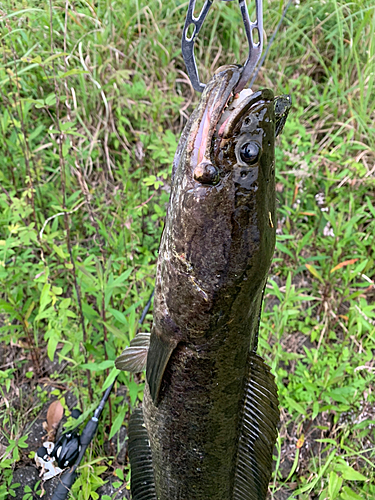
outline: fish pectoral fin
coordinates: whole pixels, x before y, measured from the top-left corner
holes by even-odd
[[[233,500],[265,500],[272,470],[272,455],[277,436],[277,428],[280,417],[278,405],[277,388],[272,374],[262,358],[251,352],[248,359],[248,375],[245,387],[245,397],[235,476]]]
[[[115,365],[117,369],[118,369],[135,373],[140,372],[144,370],[146,366],[146,361],[150,343],[150,333],[138,333],[132,340],[129,345],[123,352],[115,361]]]
[[[131,492],[133,500],[157,500],[156,495],[154,475],[152,461],[152,457],[148,433],[145,427],[142,409],[139,408],[134,410],[130,418],[128,432],[129,436],[128,447],[128,451],[131,469]]]
[[[157,406],[160,389],[165,370],[171,355],[178,343],[177,339],[171,338],[164,338],[155,332],[153,332],[150,339],[150,346],[147,358],[146,377],[149,387],[151,396],[154,404]]]

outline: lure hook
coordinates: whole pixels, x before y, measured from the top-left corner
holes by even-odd
[[[239,0],[239,4],[249,48],[249,55],[243,67],[240,79],[234,92],[236,93],[241,91],[249,80],[261,56],[263,48],[263,7],[262,0],[255,0],[256,4],[256,20],[252,22],[249,16],[246,0]],[[189,4],[182,36],[182,53],[193,88],[198,92],[202,92],[206,86],[200,81],[194,53],[194,41],[200,30],[211,6],[214,0],[206,0],[204,5],[198,17],[194,17],[194,11],[196,0],[189,0]],[[258,42],[254,42],[253,32],[255,28],[258,32]],[[188,37],[188,29],[192,24],[194,28],[192,35]]]

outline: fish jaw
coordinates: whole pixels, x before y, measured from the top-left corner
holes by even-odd
[[[212,140],[217,125],[222,115],[224,109],[241,75],[241,68],[235,65],[228,65],[218,69],[213,77],[206,87],[202,95],[200,102],[190,118],[191,123],[188,136],[184,140],[184,144],[185,150],[179,163],[176,174],[194,182],[194,172],[206,163],[210,163],[210,152]]]

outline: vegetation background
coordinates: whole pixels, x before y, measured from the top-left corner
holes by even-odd
[[[59,399],[67,417],[74,406],[82,409],[81,423],[88,419],[116,372],[112,363],[137,331],[137,323],[153,288],[158,246],[169,195],[172,160],[183,125],[199,98],[188,81],[179,44],[188,2],[177,0],[49,0],[6,0],[0,4],[1,44],[0,75],[0,245],[1,315],[0,341],[0,498],[38,498],[51,482],[39,482],[32,456],[47,434],[42,425],[51,401]],[[270,87],[277,93],[292,93],[293,108],[277,148],[277,194],[278,204],[277,247],[267,287],[261,327],[260,349],[275,374],[279,390],[282,418],[269,499],[375,499],[375,266],[375,87],[375,9],[373,0],[294,0],[253,88]],[[123,443],[130,411],[142,400],[144,377],[120,373],[97,434],[89,449],[70,497],[81,500],[123,498],[128,488],[129,468]],[[206,81],[221,64],[245,61],[247,48],[238,3],[215,2],[195,47],[201,80]],[[283,0],[264,0],[264,22],[267,38],[273,33],[284,8]],[[150,311],[142,328],[148,332],[153,318]],[[65,425],[73,427],[70,417]]]

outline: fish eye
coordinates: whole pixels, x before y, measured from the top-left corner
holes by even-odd
[[[260,149],[259,145],[255,142],[248,142],[244,144],[243,144],[240,149],[240,157],[242,161],[250,165],[256,163],[257,160],[259,155]]]

